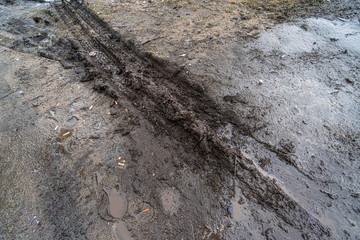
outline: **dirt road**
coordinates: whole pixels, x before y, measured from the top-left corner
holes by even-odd
[[[1,219],[0,237],[4,239],[292,239],[359,239],[359,140],[359,71],[358,24],[354,19],[342,20],[305,19],[295,24],[285,24],[261,34],[241,47],[233,43],[207,56],[211,69],[195,63],[189,70],[141,50],[113,29],[85,5],[76,1],[36,2],[9,1],[1,5],[0,13],[3,24],[0,29],[1,60],[0,67],[2,74],[0,86],[1,112],[0,137],[1,183]],[[200,75],[220,80],[214,81],[198,80]]]

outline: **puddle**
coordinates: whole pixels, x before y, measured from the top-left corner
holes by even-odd
[[[120,189],[113,189],[110,191],[104,191],[107,193],[109,201],[109,206],[108,211],[109,215],[113,217],[113,218],[120,219],[124,216],[127,210],[127,200],[124,195],[118,190]]]
[[[115,227],[116,239],[119,240],[131,240],[133,239],[124,222],[122,221],[121,221],[117,223],[116,222]]]
[[[101,196],[101,200],[100,198],[99,200],[98,210],[100,217],[107,221],[115,221],[122,218],[125,214],[127,211],[127,200],[124,194],[120,191],[119,187],[117,187],[110,190],[108,189],[104,189]]]
[[[124,240],[133,239],[124,222],[121,220],[125,215],[128,209],[128,203],[124,193],[122,193],[119,185],[116,185],[115,188],[110,189],[104,189],[102,198],[99,205],[99,214],[103,220],[115,222],[113,229],[118,240]]]
[[[103,190],[107,193],[109,202],[108,210],[108,214],[112,217],[116,219],[120,219],[126,214],[127,210],[127,204],[128,206],[127,200],[124,194],[121,193],[120,188],[118,185],[115,188],[109,191],[107,190]],[[116,239],[121,240],[129,240],[133,239],[124,222],[120,220],[121,221],[116,222],[114,228],[115,226]]]

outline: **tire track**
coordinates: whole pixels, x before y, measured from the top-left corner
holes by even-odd
[[[273,211],[284,221],[304,233],[305,237],[315,237],[319,239],[328,239],[331,235],[330,230],[323,226],[316,218],[311,215],[299,204],[287,195],[272,181],[260,173],[250,159],[246,158],[239,150],[231,148],[217,136],[217,129],[221,124],[229,122],[241,122],[228,110],[222,110],[205,94],[202,86],[191,83],[183,72],[170,64],[154,57],[140,52],[130,43],[123,40],[120,35],[113,30],[93,13],[84,4],[63,1],[62,5],[56,6],[57,12],[61,15],[80,44],[79,49],[85,53],[96,51],[97,55],[93,57],[85,56],[87,63],[88,69],[96,69],[95,85],[116,99],[126,97],[156,126],[158,130],[187,140],[187,144],[199,149],[200,153],[210,159],[214,159],[208,163],[217,165],[219,172],[225,170],[233,174],[243,183],[240,187],[248,198]],[[236,125],[245,133],[249,133],[248,126]],[[81,27],[81,31],[73,25],[68,23],[76,23]]]

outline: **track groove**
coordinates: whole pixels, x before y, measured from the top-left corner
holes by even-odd
[[[177,128],[184,128],[190,142],[204,155],[209,158],[216,159],[215,163],[219,169],[225,169],[236,176],[243,183],[240,187],[249,199],[254,199],[257,203],[274,211],[280,218],[300,231],[305,230],[320,239],[328,239],[331,235],[330,230],[325,228],[320,222],[295,201],[286,194],[272,181],[259,172],[251,160],[245,158],[239,150],[232,149],[216,135],[217,129],[221,123],[236,122],[236,116],[231,115],[231,111],[223,111],[205,94],[201,91],[202,87],[191,83],[177,68],[169,67],[163,62],[141,53],[118,35],[115,31],[110,28],[84,5],[82,4],[63,1],[63,4],[55,7],[65,21],[77,22],[81,27],[81,33],[74,27],[70,28],[77,40],[81,42],[81,50],[86,53],[95,50],[99,53],[94,57],[84,56],[91,65],[95,67],[98,75],[97,84],[104,85],[107,92],[115,98],[126,96],[156,126],[160,126],[159,130]],[[242,132],[247,132],[247,126],[243,126]],[[234,169],[234,158],[236,163],[236,173]]]

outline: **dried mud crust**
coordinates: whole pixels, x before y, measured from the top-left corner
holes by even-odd
[[[81,81],[93,81],[94,88],[107,94],[116,100],[125,98],[152,123],[156,131],[167,136],[171,139],[176,139],[182,143],[184,148],[199,156],[197,162],[183,160],[188,164],[200,169],[209,166],[220,175],[228,173],[236,176],[240,183],[240,189],[249,200],[268,209],[294,229],[303,234],[304,239],[313,237],[328,239],[331,235],[330,230],[325,227],[279,188],[274,181],[264,176],[248,158],[238,150],[230,148],[217,134],[218,127],[231,123],[236,126],[242,134],[251,135],[253,128],[239,123],[235,115],[225,109],[221,109],[208,97],[203,87],[188,80],[186,73],[167,62],[139,52],[131,42],[126,41],[93,13],[85,5],[73,2],[69,3],[64,1],[62,5],[55,6],[57,11],[67,26],[71,26],[71,32],[79,43],[74,45],[74,50],[78,51],[85,60],[86,74]],[[112,114],[120,114],[115,108]],[[127,130],[120,129],[125,135]]]

